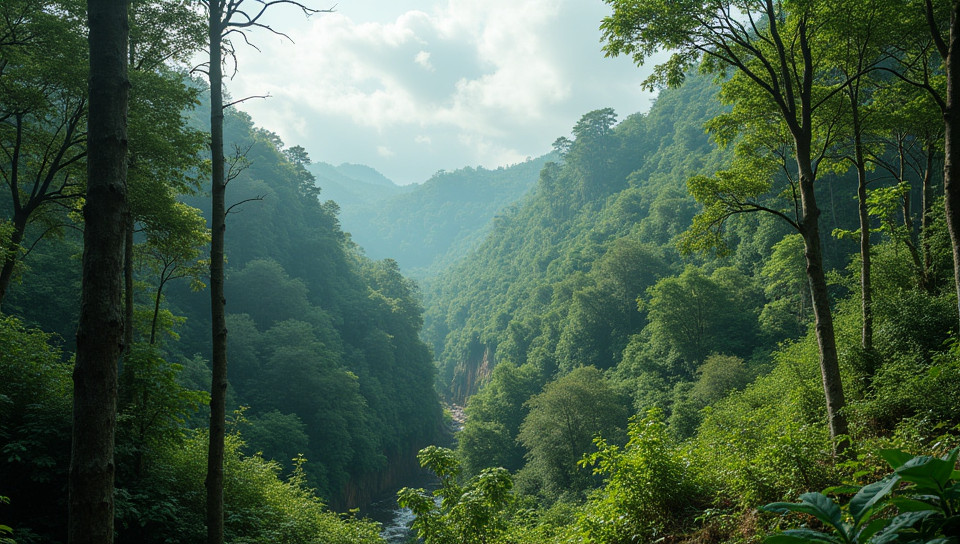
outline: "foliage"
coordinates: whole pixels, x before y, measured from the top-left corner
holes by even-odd
[[[757,339],[756,295],[750,281],[735,269],[718,269],[709,277],[696,267],[688,266],[679,276],[663,279],[648,290],[649,299],[643,303],[643,308],[648,310],[649,333],[656,343],[666,344],[668,350],[675,350],[687,364],[680,371],[690,376],[711,352],[744,356],[749,354]]]
[[[67,505],[62,492],[68,473],[72,396],[71,365],[63,361],[61,351],[52,345],[52,338],[38,329],[27,327],[13,316],[0,315],[0,445],[0,471],[3,475],[3,491],[10,499],[10,504],[4,506],[4,521],[14,527],[17,540],[23,531],[36,530],[40,538],[52,542],[64,539]]]
[[[363,544],[381,543],[378,524],[351,518],[343,518],[327,510],[306,485],[302,458],[288,479],[280,479],[280,465],[257,456],[242,455],[243,442],[239,435],[232,434],[227,437],[225,460],[225,528],[228,542],[247,543],[255,542]],[[206,532],[203,521],[204,501],[203,475],[206,469],[206,436],[204,432],[194,432],[181,445],[172,447],[152,466],[148,479],[155,497],[139,512],[141,543],[202,541]]]
[[[616,443],[621,441],[627,414],[623,401],[605,381],[601,372],[593,367],[581,367],[545,386],[543,392],[528,399],[529,412],[521,425],[517,439],[526,449],[528,464],[524,470],[528,485],[547,498],[554,499],[563,494],[576,495],[586,490],[592,483],[584,471],[578,469],[579,460],[592,450],[594,436],[601,435]]]
[[[514,499],[511,491],[513,483],[508,471],[502,468],[487,468],[460,485],[457,481],[461,469],[453,450],[431,446],[420,451],[418,456],[421,466],[432,471],[440,479],[440,487],[430,494],[423,489],[402,488],[398,493],[398,503],[401,507],[410,508],[416,517],[412,526],[427,544],[482,544],[497,541],[497,536],[503,532],[506,526],[505,512]]]
[[[584,456],[581,465],[592,466],[594,473],[604,477],[604,486],[593,493],[578,519],[577,524],[587,541],[600,544],[654,541],[682,528],[690,513],[703,506],[704,491],[689,463],[671,440],[661,412],[652,410],[643,417],[636,417],[630,422],[628,430],[629,440],[622,448],[607,442],[602,436],[595,439],[598,451]]]
[[[828,438],[820,416],[823,400],[817,363],[816,346],[812,337],[808,336],[801,341],[785,347],[775,355],[776,366],[741,391],[733,393],[704,411],[703,420],[693,441],[694,453],[698,465],[714,467],[704,476],[721,495],[744,505],[779,499],[802,490],[826,487],[835,477],[829,455]]]
[[[882,450],[878,452],[895,471],[883,479],[860,488],[844,508],[839,507],[828,496],[813,492],[802,495],[799,503],[774,503],[763,506],[765,510],[779,513],[798,512],[810,515],[821,521],[830,533],[807,528],[790,529],[767,537],[766,542],[787,544],[813,541],[852,544],[856,543],[919,542],[952,542],[960,536],[960,474],[956,467],[960,448],[956,448],[940,459],[928,455],[914,456],[898,450]],[[897,509],[895,515],[889,507]]]
[[[457,435],[457,453],[462,462],[464,472],[469,475],[477,474],[485,467],[503,467],[514,472],[523,466],[525,449],[516,441],[521,425],[529,410],[526,401],[540,390],[542,382],[535,368],[529,364],[518,367],[509,362],[503,362],[494,368],[489,382],[476,394],[471,397],[465,410],[466,420],[463,428]]]

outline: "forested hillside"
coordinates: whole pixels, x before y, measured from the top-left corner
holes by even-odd
[[[482,245],[429,284],[425,335],[438,355],[440,391],[453,402],[466,403],[466,423],[455,451],[435,447],[421,452],[421,463],[441,477],[443,505],[431,508],[424,490],[402,490],[401,501],[420,513],[414,525],[430,544],[449,538],[487,538],[499,542],[757,541],[776,530],[779,517],[755,508],[841,483],[868,484],[887,472],[884,459],[909,482],[906,451],[945,454],[957,445],[956,378],[960,369],[953,337],[957,317],[948,232],[934,194],[942,194],[942,154],[929,144],[929,126],[871,124],[870,166],[859,172],[870,184],[858,201],[858,168],[836,124],[827,128],[815,186],[822,253],[838,352],[849,434],[835,434],[826,406],[821,318],[810,295],[810,243],[804,239],[805,212],[788,145],[764,147],[753,138],[758,104],[742,110],[730,97],[743,81],[687,72],[679,89],[664,89],[649,112],[620,119],[608,108],[587,113],[556,146],[559,160],[546,164],[532,193],[500,216]],[[781,504],[769,511],[802,511],[832,524],[819,495],[804,495],[804,505]],[[865,487],[848,508],[854,517],[858,503],[890,492],[877,484]],[[798,542],[821,538],[799,528],[781,541]],[[936,463],[949,473],[956,451],[944,461],[915,458],[910,464]],[[837,502],[846,502],[859,487],[833,489]],[[837,443],[853,446],[847,451],[834,458]],[[466,519],[489,520],[479,528]],[[928,516],[940,507],[921,507]],[[866,247],[859,233],[868,228]]]
[[[229,152],[226,293],[229,335],[228,427],[225,492],[227,541],[380,541],[374,523],[342,519],[328,509],[344,510],[364,503],[416,471],[416,450],[440,437],[442,419],[430,349],[418,338],[423,316],[416,285],[401,274],[395,261],[368,259],[340,228],[336,204],[324,200],[301,147],[286,148],[274,133],[255,126],[249,116],[230,107],[226,112],[226,141]],[[0,322],[0,518],[17,542],[63,542],[66,538],[68,469],[71,449],[72,372],[78,311],[85,154],[87,64],[81,3],[56,4],[73,18],[32,11],[40,2],[4,2],[0,36],[25,36],[24,41],[0,42],[0,133],[7,160],[0,165],[6,189],[0,195],[4,284]],[[206,85],[162,63],[183,53],[143,48],[131,72],[129,195],[134,231],[131,257],[132,337],[120,362],[116,449],[116,531],[120,542],[199,542],[205,537],[204,477],[207,453],[206,406],[210,385],[210,294],[206,292],[210,203],[202,182],[209,173]],[[181,5],[142,4],[136,14],[136,36],[150,35],[176,15],[195,25],[198,14]]]
[[[573,129],[574,138],[559,160],[542,169],[536,191],[497,220],[495,230],[473,254],[441,275],[428,295],[427,335],[441,362],[441,380],[454,400],[463,401],[501,360],[519,366],[530,362],[545,378],[584,365],[610,370],[620,362],[632,336],[639,334],[648,321],[636,305],[659,280],[679,274],[686,265],[701,265],[687,277],[709,276],[717,267],[727,270],[727,297],[754,307],[765,300],[759,286],[745,292],[748,276],[756,276],[786,230],[770,218],[748,217],[730,230],[741,238],[734,256],[723,261],[706,261],[696,256],[680,256],[677,246],[678,236],[688,228],[699,206],[686,191],[686,180],[695,175],[715,172],[731,163],[730,153],[711,144],[702,123],[722,110],[710,77],[691,78],[681,90],[664,92],[648,114],[630,116],[618,123],[615,111],[600,110],[586,114]],[[784,337],[784,331],[768,330],[767,342],[760,342],[759,323],[746,327],[718,318],[735,333],[705,330],[696,352],[686,355],[688,365],[694,365],[716,339],[738,344],[737,355],[747,357],[762,346],[774,347]],[[855,210],[838,207],[834,218],[851,224]],[[842,255],[851,248],[833,241],[830,255]],[[731,315],[743,315],[742,309],[730,308]],[[842,187],[846,180],[835,179],[834,186]],[[789,332],[795,336],[800,330],[797,324]],[[670,345],[659,346],[666,355]]]
[[[327,166],[312,165],[307,168],[318,175],[317,183],[340,207],[340,219],[354,241],[363,248],[367,256],[375,259],[394,258],[404,272],[418,279],[429,278],[461,258],[483,239],[496,215],[519,199],[535,185],[539,170],[552,157],[548,155],[511,166],[489,169],[468,167],[449,172],[440,171],[423,183],[400,187],[374,179],[365,181],[357,170],[343,172],[347,165],[341,165],[336,171],[355,177],[346,180],[338,179]]]
[[[75,542],[77,489],[91,494],[103,533],[129,543],[384,543],[378,524],[346,511],[433,472],[430,490],[402,487],[396,495],[424,544],[833,543],[956,543],[960,537],[960,312],[960,167],[956,1],[833,1],[605,0],[611,11],[599,24],[605,54],[659,63],[643,85],[660,93],[648,113],[590,110],[541,157],[507,167],[441,171],[417,187],[399,187],[366,165],[313,163],[302,145],[291,145],[232,105],[218,107],[222,50],[216,36],[247,40],[266,9],[279,5],[314,11],[294,1],[230,3],[142,0],[112,10],[112,50],[88,17],[97,3],[74,0],[4,0],[0,5],[0,459],[0,544]],[[112,128],[96,128],[94,45],[111,54]],[[111,173],[93,174],[96,145],[116,151]],[[212,61],[197,72],[187,65],[209,39]],[[221,474],[216,448],[223,405],[228,409]],[[222,110],[227,154],[221,179],[218,121]],[[226,337],[228,381],[217,381],[224,353],[214,346]],[[444,414],[441,399],[463,409],[464,421]],[[219,277],[219,233],[225,236],[225,278]],[[94,366],[85,345],[108,344]],[[434,67],[424,49],[412,61],[422,70]],[[224,211],[207,189],[227,187]],[[105,402],[88,402],[91,383],[103,390]],[[463,424],[449,449],[451,421]]]
[[[316,185],[323,190],[324,198],[335,201],[340,207],[342,212],[350,213],[350,209],[359,208],[366,210],[376,209],[375,204],[407,191],[415,187],[402,187],[397,185],[372,168],[360,165],[346,163],[336,166],[322,162],[312,162],[305,167],[316,179]]]

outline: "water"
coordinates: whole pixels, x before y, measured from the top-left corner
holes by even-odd
[[[367,514],[370,518],[380,522],[382,526],[381,535],[388,544],[404,544],[415,541],[415,534],[409,527],[414,518],[413,512],[406,508],[400,508],[396,503],[396,499],[385,499],[371,505],[370,510]]]
[[[368,518],[381,523],[382,527],[381,535],[388,544],[405,544],[418,542],[415,532],[409,527],[415,518],[411,510],[399,507],[396,500],[396,490],[392,493],[384,496],[363,509],[362,515]],[[421,480],[413,482],[411,487],[424,487],[429,494],[439,488],[439,483],[435,477],[425,475]],[[440,499],[435,499],[438,504]]]

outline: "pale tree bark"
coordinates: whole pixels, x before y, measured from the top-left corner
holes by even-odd
[[[953,0],[951,9],[949,35],[945,57],[947,85],[945,103],[943,108],[944,130],[944,196],[945,216],[952,244],[952,251],[956,291],[958,295],[958,304],[960,304],[960,114],[957,110],[960,105],[957,94],[960,93],[960,22],[958,18],[960,2]],[[960,318],[960,306],[958,306],[958,318]]]
[[[123,319],[121,299],[126,202],[126,121],[129,85],[127,77],[127,0],[88,0],[90,60],[88,138],[87,159],[88,185],[84,210],[84,241],[81,307],[77,335],[77,353],[74,371],[74,397],[72,451],[70,466],[68,540],[71,544],[111,544],[114,537],[114,443],[117,395],[117,364],[123,348]]]
[[[943,61],[943,65],[946,78],[946,89],[944,95],[931,84],[928,71],[925,64],[921,81],[911,81],[901,74],[903,78],[918,86],[927,90],[940,109],[944,126],[944,205],[945,217],[951,241],[954,266],[955,289],[958,295],[958,320],[960,320],[960,113],[957,93],[960,93],[960,21],[957,16],[960,11],[960,0],[950,0],[947,4],[949,8],[949,22],[946,28],[946,38],[943,34],[942,21],[938,20],[936,8],[945,4],[938,1],[935,7],[934,0],[925,0],[923,4],[926,20],[934,46]]]

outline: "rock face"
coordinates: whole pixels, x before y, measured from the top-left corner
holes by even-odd
[[[414,445],[402,452],[394,458],[388,460],[386,468],[374,473],[369,473],[359,478],[351,479],[343,488],[338,499],[329,505],[332,510],[344,512],[350,509],[363,507],[387,493],[415,481],[422,480],[428,474],[419,465],[417,454],[421,448],[430,444]]]
[[[464,406],[468,398],[479,390],[480,386],[488,380],[492,372],[494,364],[494,351],[491,347],[480,344],[476,344],[470,352],[469,357],[459,363],[455,369],[449,392],[451,404]]]

